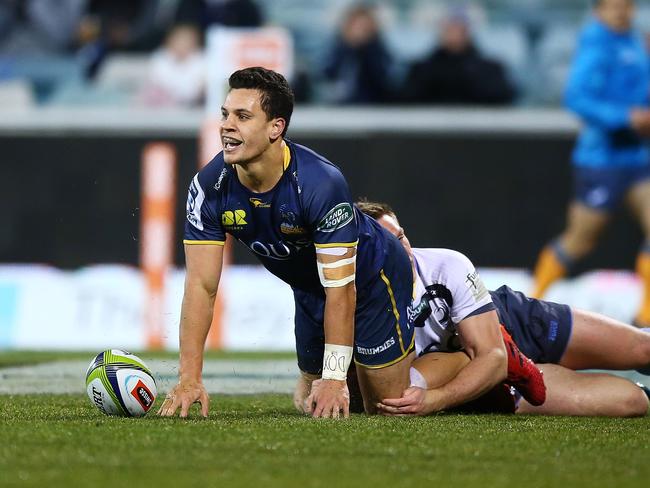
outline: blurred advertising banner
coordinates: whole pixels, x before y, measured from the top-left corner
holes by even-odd
[[[98,265],[82,268],[76,271],[62,271],[52,267],[35,265],[2,265],[0,269],[0,348],[78,350],[116,348],[143,350],[149,346],[147,315],[149,314],[147,276],[135,267],[120,265]],[[224,300],[227,304],[224,320],[223,347],[230,350],[283,350],[290,351],[294,349],[293,296],[290,288],[259,266],[235,266],[223,271],[229,286],[224,291]],[[160,305],[162,349],[178,350],[179,321],[184,282],[184,271],[172,267],[165,276],[165,286]]]
[[[207,53],[208,75],[207,100],[207,115],[212,116],[220,114],[220,109],[228,87],[228,78],[234,71],[248,67],[260,66],[280,72],[290,80],[293,73],[294,65],[294,54],[292,38],[286,29],[278,27],[270,27],[250,29],[217,27],[212,27],[207,34]]]
[[[122,265],[94,265],[74,271],[62,271],[52,267],[33,265],[2,265],[0,269],[0,348],[31,349],[99,350],[107,348],[147,349],[146,305],[147,288],[145,275],[135,267]],[[228,285],[224,290],[223,348],[227,350],[291,351],[295,348],[293,295],[289,287],[260,266],[232,265],[223,272]],[[546,299],[605,314],[626,322],[633,316],[641,295],[640,283],[633,273],[626,271],[598,271],[560,282],[551,289]],[[161,304],[162,328],[162,348],[170,350],[178,350],[178,328],[185,270],[173,268],[167,272],[165,289]],[[488,268],[479,270],[486,285],[491,290],[505,284],[525,292],[530,286],[530,276],[523,270]]]

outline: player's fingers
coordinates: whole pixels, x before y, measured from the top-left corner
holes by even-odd
[[[397,414],[401,413],[401,408],[397,406],[388,405],[384,403],[378,403],[377,406],[380,412],[390,414]]]
[[[311,393],[306,399],[304,403],[304,407],[305,413],[310,414],[314,413],[313,412],[314,406],[314,393]]]
[[[159,415],[164,415],[164,414],[171,404],[174,396],[172,392],[169,392],[166,396],[157,413]]]
[[[191,406],[193,402],[186,396],[183,396],[180,407],[181,407],[180,413],[180,417],[185,419],[188,415],[190,406]]]
[[[333,406],[329,405],[324,408],[323,409],[321,415],[322,418],[329,418],[333,416],[333,410],[334,410]]]
[[[180,405],[180,400],[178,396],[174,396],[171,400],[171,404],[169,405],[163,413],[163,416],[173,416],[176,412]]]
[[[208,418],[210,400],[209,396],[207,392],[203,391],[199,399],[199,402],[201,406],[201,413],[204,418]]]
[[[309,414],[311,411],[310,407],[308,403],[309,399],[308,398],[304,398],[302,404],[302,408],[300,409],[301,413],[305,414]]]
[[[339,419],[340,415],[341,407],[338,406],[338,404],[335,404],[332,409],[332,413],[331,417],[334,419]]]
[[[400,397],[402,398],[390,399],[383,399],[381,403],[385,405],[398,407],[403,406],[405,406],[411,404],[412,400],[411,398],[407,397]]]
[[[350,415],[350,406],[349,401],[346,401],[343,406],[343,417],[347,419]]]
[[[320,399],[316,399],[314,404],[312,413],[312,417],[322,417],[325,409],[325,403],[324,401]]]
[[[168,400],[166,398],[161,405],[157,412],[157,415],[162,415],[162,413],[167,407]]]

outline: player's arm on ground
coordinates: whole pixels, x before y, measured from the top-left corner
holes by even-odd
[[[338,417],[341,410],[346,418],[349,414],[349,395],[346,382],[346,372],[352,360],[354,335],[354,313],[356,305],[356,248],[359,237],[358,223],[347,183],[337,166],[325,162],[301,173],[303,178],[298,181],[301,189],[300,196],[316,249],[318,274],[326,295],[324,315],[324,328],[325,336],[322,381],[314,384],[306,405],[313,416]]]
[[[203,356],[206,338],[212,321],[214,303],[218,288],[223,258],[223,245],[185,245],[186,261],[186,273],[184,293],[181,310],[180,327],[180,351],[179,382],[172,390],[159,411],[164,416],[174,415],[179,407],[181,417],[187,416],[190,406],[197,401],[201,404],[201,412],[203,416],[208,416],[209,398],[202,381]]]
[[[214,304],[222,268],[225,239],[225,234],[219,220],[217,192],[210,182],[219,170],[219,165],[212,162],[192,179],[189,190],[186,209],[187,213],[184,236],[186,263],[186,275],[180,322],[180,351],[179,382],[168,394],[158,413],[164,416],[173,416],[179,408],[181,417],[187,416],[190,406],[196,402],[200,403],[203,416],[208,415],[209,399],[201,378],[202,374],[204,345],[211,324]]]
[[[323,364],[322,381],[315,383],[306,405],[309,412],[316,417],[338,417],[341,410],[345,418],[349,416],[349,393],[347,389],[347,371],[352,360],[354,335],[354,318],[356,303],[355,277],[356,273],[356,246],[348,247],[329,247],[317,248],[317,263],[320,280],[324,288],[326,297],[324,315],[325,349]]]

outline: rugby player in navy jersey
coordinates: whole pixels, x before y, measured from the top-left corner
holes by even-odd
[[[399,241],[376,222],[355,208],[346,181],[337,167],[313,151],[285,139],[293,108],[293,95],[286,80],[278,73],[258,67],[236,71],[229,79],[230,89],[222,107],[221,138],[224,150],[193,178],[189,190],[184,239],[187,271],[180,323],[180,359],[179,382],[170,392],[159,410],[160,415],[172,417],[180,407],[180,416],[185,418],[192,403],[201,403],[201,414],[207,417],[209,398],[201,380],[204,345],[211,322],[214,299],[219,285],[226,232],[248,248],[268,270],[291,286],[295,300],[295,331],[298,366],[307,379],[322,378],[310,393],[307,409],[315,417],[349,416],[349,395],[346,378],[350,363],[354,358],[366,412],[375,413],[377,404],[382,398],[398,396],[409,384],[409,370],[414,354],[414,331],[408,320],[407,309],[412,300],[413,278],[409,258]],[[250,300],[254,300],[259,290],[250,283]]]
[[[414,261],[417,294],[411,312],[416,330],[416,349],[418,357],[413,364],[413,385],[406,390],[401,397],[383,400],[379,408],[387,415],[424,415],[458,405],[458,393],[474,383],[468,373],[476,358],[476,345],[464,340],[469,327],[488,326],[490,315],[507,329],[504,339],[507,343],[513,340],[519,348],[543,370],[546,387],[545,401],[539,406],[523,399],[518,403],[517,413],[555,415],[644,416],[648,409],[648,389],[623,378],[605,373],[581,373],[573,370],[593,368],[619,370],[636,369],[645,374],[650,374],[650,329],[638,329],[601,315],[575,309],[568,306],[529,298],[505,286],[490,292],[485,289],[473,265],[465,256],[452,250],[412,248],[392,209],[384,203],[360,202],[359,206],[400,240]],[[487,409],[484,401],[480,409]]]

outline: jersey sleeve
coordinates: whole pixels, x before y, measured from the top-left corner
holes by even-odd
[[[357,244],[359,235],[358,224],[353,207],[353,203],[347,183],[338,168],[331,164],[324,168],[320,168],[317,174],[313,174],[311,179],[307,182],[302,190],[305,194],[302,199],[305,203],[306,217],[311,230],[316,248],[339,247],[352,247]]]
[[[218,195],[216,191],[203,180],[203,173],[197,173],[190,183],[186,207],[186,218],[184,232],[184,244],[208,244],[225,245],[225,232],[219,218],[220,213]]]
[[[445,269],[453,298],[453,304],[450,311],[452,321],[457,324],[468,317],[493,310],[495,310],[490,294],[481,279],[478,272],[470,260],[462,254],[454,251],[450,251],[448,257],[445,261],[446,264]]]

